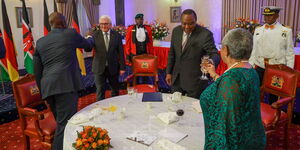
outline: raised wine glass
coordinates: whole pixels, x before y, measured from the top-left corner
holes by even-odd
[[[202,74],[200,78],[202,80],[208,80],[207,73],[209,72],[204,68],[206,67],[210,64],[213,64],[213,60],[208,57],[210,56],[206,55],[201,58],[201,62],[200,67],[201,65],[201,70]]]

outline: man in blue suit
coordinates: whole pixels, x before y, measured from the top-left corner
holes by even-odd
[[[46,100],[49,104],[56,120],[57,124],[52,149],[55,150],[63,150],[63,138],[64,130],[68,120],[75,114],[77,110],[78,96],[77,92],[83,88],[80,77],[80,71],[76,54],[76,48],[82,48],[91,49],[93,44],[93,39],[91,38],[87,40],[85,39],[73,29],[66,29],[66,24],[65,17],[59,13],[55,12],[49,15],[49,21],[52,29],[47,36],[41,38],[37,41],[36,50],[33,57],[34,67],[34,72],[36,79],[42,98]]]

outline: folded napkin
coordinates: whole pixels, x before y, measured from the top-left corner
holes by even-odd
[[[71,122],[73,124],[78,124],[88,122],[90,119],[89,115],[83,114],[78,114],[74,116],[68,121]]]
[[[179,120],[179,118],[176,113],[177,112],[168,112],[164,113],[161,113],[156,116],[162,121],[167,124],[170,124]]]
[[[157,144],[161,150],[187,150],[186,148],[182,146],[172,142],[170,140],[166,139],[162,139],[158,141]]]
[[[196,112],[201,113],[202,113],[202,110],[200,106],[199,101],[195,101],[192,103],[192,107]]]

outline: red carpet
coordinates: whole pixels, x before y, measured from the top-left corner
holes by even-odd
[[[17,120],[12,122],[0,125],[0,149],[3,150],[22,150],[24,147],[22,139],[22,136],[20,124],[19,120]],[[278,133],[271,135],[273,136],[268,137],[267,150],[284,150],[283,128],[281,128],[281,129]],[[289,135],[290,140],[289,147],[290,145],[290,150],[300,150],[300,126],[298,125],[292,125],[290,129],[290,137]],[[92,103],[96,101],[96,97],[95,94],[91,94],[84,97],[81,97],[78,102],[78,110],[79,110]],[[31,139],[31,150],[44,150],[44,149],[37,139]],[[126,91],[122,91],[122,95],[126,93]],[[106,93],[107,97],[109,97],[109,93]]]

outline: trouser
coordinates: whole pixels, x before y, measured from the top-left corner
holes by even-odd
[[[52,112],[55,118],[57,127],[56,128],[54,136],[54,140],[52,145],[52,149],[55,150],[63,150],[63,144],[64,134],[64,130],[68,120],[77,112],[78,97],[78,93],[76,92],[71,92],[69,93],[64,93],[51,96],[47,97],[46,100],[47,102],[50,106]]]
[[[192,90],[188,89],[183,89],[180,81],[180,75],[178,75],[172,86],[172,93],[175,92],[180,92],[183,94],[181,95],[186,95],[190,97],[192,97],[198,99],[199,99],[201,94],[205,89],[208,85],[207,81],[203,81],[201,80],[199,85]]]
[[[97,101],[105,99],[105,85],[107,78],[108,80],[112,90],[111,94],[112,98],[114,96],[118,96],[119,94],[119,84],[118,80],[119,74],[111,75],[109,72],[109,71],[108,67],[105,67],[105,71],[101,74],[95,74],[95,78],[96,90]]]
[[[255,69],[258,74],[260,81],[260,87],[262,84],[264,75],[265,69],[258,66],[255,66]],[[276,102],[278,98],[278,96],[271,94],[269,94],[268,103],[271,104],[274,102]]]

